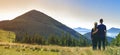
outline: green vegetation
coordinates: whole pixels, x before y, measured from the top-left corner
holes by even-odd
[[[0,42],[14,42],[15,41],[15,37],[16,37],[14,32],[2,30],[0,30]]]
[[[53,49],[47,50],[49,49],[38,47],[40,46],[34,46],[23,44],[25,45],[19,44],[14,44],[16,43],[12,44],[13,43],[9,44],[1,44],[0,49],[0,55],[58,55],[58,51],[57,51]]]
[[[26,43],[33,44],[49,45],[54,45],[67,46],[88,46],[89,45],[88,40],[83,38],[79,38],[77,39],[71,36],[70,35],[69,33],[65,34],[61,35],[63,36],[52,35],[54,34],[48,35],[48,37],[46,37],[36,33],[32,35],[27,34],[29,33],[26,33],[22,34],[22,37],[18,39],[21,39],[18,41],[17,39],[16,42]]]
[[[97,50],[93,51],[91,47],[77,47],[80,46],[87,46],[88,44],[86,39],[81,39],[83,38],[77,39],[74,38],[68,34],[61,36],[51,35],[47,38],[41,35],[36,33],[32,36],[27,33],[24,33],[23,37],[25,37],[21,39],[21,42],[22,44],[18,43],[11,43],[15,41],[15,33],[10,31],[0,30],[0,55],[34,55],[32,54],[37,55],[120,55],[120,49],[119,47],[115,47],[115,46],[119,46],[120,44],[120,34],[112,41],[112,45],[116,45],[113,47],[107,46],[106,50],[104,51]],[[28,44],[24,44],[22,43],[30,43]],[[65,47],[66,46],[68,47]]]
[[[117,37],[112,41],[111,45],[114,46],[112,45],[116,46],[120,46],[120,32]]]

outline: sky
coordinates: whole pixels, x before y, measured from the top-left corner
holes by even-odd
[[[42,12],[52,17],[62,23],[71,28],[75,28],[80,27],[90,29],[93,27],[94,22],[98,22],[99,24],[99,19],[102,18],[104,19],[104,23],[107,27],[107,29],[111,28],[112,27],[120,28],[120,0],[0,0],[0,21],[5,20],[11,20],[18,16],[27,12],[34,9]]]

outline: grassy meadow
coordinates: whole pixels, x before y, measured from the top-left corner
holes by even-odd
[[[51,45],[37,45],[33,44],[35,45],[31,44],[17,43],[13,43],[15,39],[15,33],[10,31],[8,31],[0,30],[0,55],[120,55],[120,47],[109,47],[108,45],[105,51],[96,50],[94,51],[93,52],[92,47],[67,47],[63,46]]]
[[[16,37],[15,33],[11,31],[0,30],[0,42],[14,42],[15,41],[15,37]]]
[[[49,45],[50,46],[46,45],[48,46],[42,45],[33,45],[27,44],[13,43],[9,43],[1,42],[0,45],[0,55],[120,55],[120,48],[118,47],[107,47],[105,51],[95,50],[93,51],[91,47],[67,47],[57,46],[53,45],[55,46]]]

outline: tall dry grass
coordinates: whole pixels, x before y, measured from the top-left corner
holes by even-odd
[[[15,53],[20,53],[16,55],[18,55],[23,54],[24,55],[23,53],[25,53],[25,55],[115,55],[120,55],[120,47],[112,47],[108,46],[107,45],[106,50],[102,51],[104,50],[92,50],[92,48],[90,47],[67,47],[63,46],[65,47],[61,46],[49,45],[50,46],[46,45],[35,45],[27,44],[13,43],[8,43],[0,42],[0,50],[1,48],[0,52],[1,50],[0,55],[5,55],[6,53],[3,52],[7,51],[7,53],[11,53],[13,55],[17,54]],[[10,54],[6,54],[8,55],[10,55]]]

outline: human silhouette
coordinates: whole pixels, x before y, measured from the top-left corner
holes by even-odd
[[[98,32],[98,47],[100,51],[101,49],[101,45],[103,48],[103,50],[105,50],[105,46],[106,34],[106,25],[103,24],[103,19],[100,19],[99,23],[100,21],[100,26],[99,24],[97,28],[98,28],[97,34]]]
[[[92,28],[91,34],[92,46],[93,50],[96,50],[97,49],[97,45],[98,39],[97,40],[98,36],[97,30],[98,32],[97,25],[98,27],[97,22],[94,23],[94,28]]]

